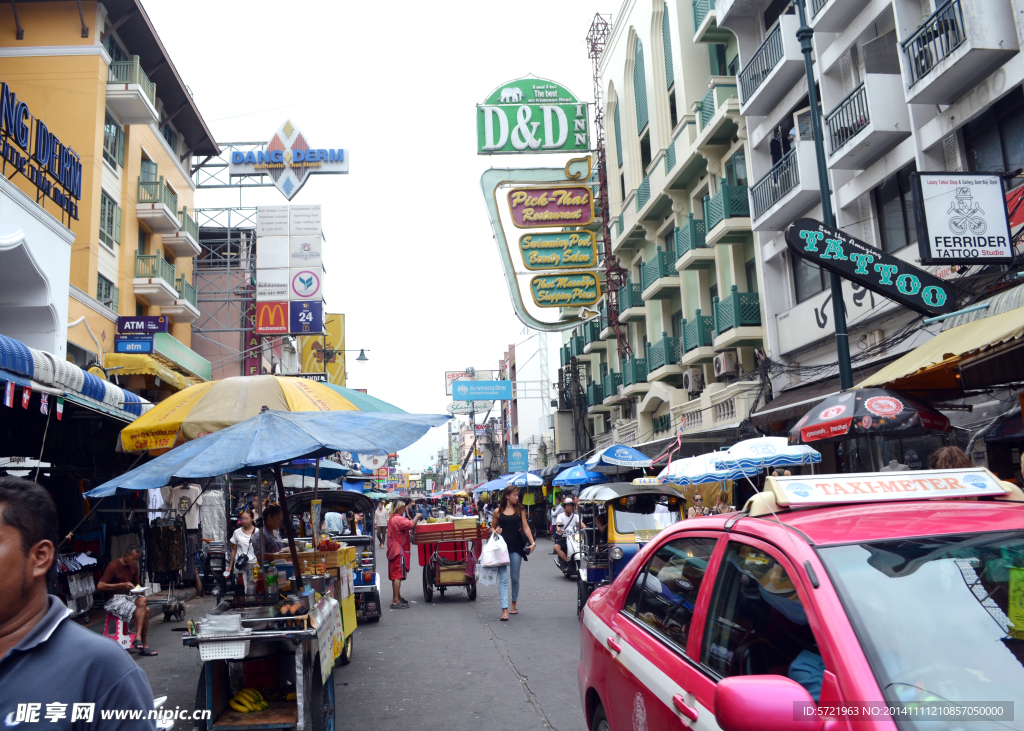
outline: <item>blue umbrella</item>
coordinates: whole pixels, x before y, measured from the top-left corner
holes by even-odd
[[[349,475],[353,470],[345,466],[330,460],[323,459],[320,462],[319,477],[323,479],[332,480]],[[287,474],[298,474],[307,477],[316,477],[316,468],[315,459],[306,464],[304,459],[301,464],[295,464],[283,467],[283,472]]]
[[[294,459],[324,456],[340,451],[374,454],[390,454],[411,445],[433,427],[442,425],[450,419],[450,415],[424,415],[344,411],[304,412],[285,412],[266,410],[242,422],[187,443],[90,491],[88,497],[102,497],[121,492],[163,487],[179,479],[206,478],[246,469],[270,466]]]
[[[509,485],[521,488],[526,487],[538,487],[544,484],[543,479],[538,476],[528,472],[523,472],[515,475],[508,479],[506,485]]]
[[[640,469],[650,467],[653,459],[631,447],[620,445],[612,445],[599,451],[585,461],[583,466],[588,470],[595,470],[602,467],[606,468],[611,467],[633,469]]]
[[[473,497],[475,498],[480,494],[484,492],[502,491],[507,483],[509,475],[505,477],[501,477],[482,484],[475,488],[472,492]]]
[[[563,471],[554,479],[552,484],[557,487],[570,486],[589,484],[596,484],[606,482],[608,479],[605,475],[597,472],[588,471],[582,466],[575,466]]]

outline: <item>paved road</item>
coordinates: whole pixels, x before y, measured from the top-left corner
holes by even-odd
[[[361,624],[355,632],[353,664],[336,670],[337,729],[407,731],[442,728],[448,731],[527,731],[547,729],[585,731],[585,722],[578,698],[576,668],[579,656],[579,625],[575,615],[575,585],[561,577],[552,562],[550,541],[541,540],[533,557],[523,565],[519,615],[501,623],[497,587],[480,587],[476,602],[469,602],[463,591],[447,592],[443,599],[435,592],[432,604],[424,604],[417,560],[402,594],[413,603],[409,609],[390,611],[390,590],[384,595],[385,612],[379,624]],[[158,619],[151,630],[150,643],[161,656],[136,660],[147,672],[155,695],[169,694],[168,707],[193,708],[198,669],[196,651],[181,647],[180,633]],[[213,606],[210,598],[189,602],[189,616],[200,618]],[[384,567],[383,551],[378,551],[378,565]],[[188,731],[181,722],[178,731]]]

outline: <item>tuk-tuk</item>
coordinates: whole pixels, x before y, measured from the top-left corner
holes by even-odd
[[[581,524],[581,563],[578,584],[578,614],[582,609],[591,593],[597,586],[611,582],[641,548],[661,531],[685,517],[685,497],[671,484],[660,484],[656,478],[641,478],[629,483],[607,483],[586,488],[579,494],[578,507]]]
[[[357,568],[353,585],[357,619],[372,622],[378,622],[382,614],[380,599],[380,579],[375,567],[375,549],[374,502],[359,492],[333,489],[319,489],[316,497],[322,501],[321,516],[327,526],[335,522],[326,520],[328,513],[354,514],[362,513],[362,521],[357,532],[355,521],[347,521],[347,533],[328,533],[333,539],[355,547],[357,552]],[[313,490],[295,493],[288,498],[290,515],[302,517],[299,533],[304,537],[309,537],[308,515],[313,497]]]

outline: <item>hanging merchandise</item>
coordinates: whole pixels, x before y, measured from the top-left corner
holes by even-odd
[[[183,527],[181,521],[157,520],[150,527],[149,557],[151,571],[156,572],[177,572],[182,570],[185,556],[183,534]]]

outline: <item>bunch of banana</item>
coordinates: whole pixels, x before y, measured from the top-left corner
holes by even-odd
[[[247,713],[261,711],[269,708],[269,704],[257,690],[250,688],[244,688],[229,700],[229,704],[232,709],[241,713]]]

